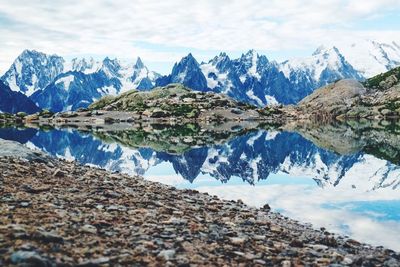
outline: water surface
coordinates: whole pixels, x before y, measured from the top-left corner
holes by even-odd
[[[400,142],[397,124],[385,124],[376,126],[347,124],[318,127],[295,127],[288,130],[262,129],[236,133],[213,134],[199,130],[197,126],[164,128],[140,129],[106,132],[48,128],[44,129],[4,127],[0,129],[0,138],[17,141],[55,156],[132,175],[142,175],[147,179],[175,186],[179,188],[192,188],[215,195],[225,199],[240,199],[251,206],[261,206],[267,203],[275,210],[304,223],[311,223],[316,227],[324,227],[333,232],[349,236],[355,239],[375,245],[381,245],[400,251],[400,166]]]

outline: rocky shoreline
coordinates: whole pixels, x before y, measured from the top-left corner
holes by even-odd
[[[0,265],[5,266],[204,266],[381,266],[399,266],[400,254],[382,247],[374,247],[332,234],[323,229],[318,230],[270,211],[268,204],[260,209],[249,207],[239,201],[223,201],[214,196],[191,190],[178,190],[172,187],[121,174],[51,158],[10,141],[0,141],[3,149],[0,158],[0,196]]]

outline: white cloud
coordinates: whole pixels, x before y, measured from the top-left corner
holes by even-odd
[[[315,0],[266,1],[250,0],[202,0],[190,2],[182,0],[163,1],[147,0],[97,0],[46,1],[40,0],[0,1],[0,21],[4,26],[0,28],[0,35],[8,39],[0,44],[0,71],[4,71],[12,61],[23,49],[28,48],[64,55],[94,54],[133,58],[138,55],[149,61],[175,61],[182,56],[178,49],[172,53],[142,46],[134,45],[138,42],[142,42],[173,47],[183,47],[201,50],[245,51],[251,48],[263,50],[301,49],[315,47],[320,44],[346,38],[361,37],[375,38],[377,33],[366,29],[360,31],[353,28],[352,23],[395,10],[400,4],[398,0],[354,0],[350,1],[338,0],[319,1]],[[393,32],[380,31],[379,36],[384,39],[394,38]]]

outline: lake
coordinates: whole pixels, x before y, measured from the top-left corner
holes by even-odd
[[[142,176],[146,179],[174,186],[178,188],[191,188],[227,199],[240,199],[248,205],[260,207],[268,203],[272,209],[303,223],[311,223],[315,228],[324,227],[329,231],[340,234],[375,245],[382,245],[400,252],[400,144],[398,123],[392,122],[380,123],[352,123],[320,126],[298,125],[277,128],[269,127],[246,131],[221,132],[217,133],[200,129],[197,125],[140,127],[133,129],[113,130],[40,127],[33,128],[4,126],[0,130],[0,138],[17,141],[31,148],[38,149],[54,156],[115,171]]]

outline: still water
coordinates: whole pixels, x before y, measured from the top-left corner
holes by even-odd
[[[240,199],[251,206],[261,206],[267,203],[275,210],[304,223],[310,223],[315,227],[324,227],[333,232],[375,245],[382,245],[400,252],[400,165],[400,142],[398,128],[390,125],[376,129],[351,125],[342,125],[308,129],[304,128],[293,130],[260,129],[236,134],[211,134],[191,126],[179,130],[175,127],[110,131],[83,131],[71,128],[64,129],[46,128],[24,128],[6,127],[0,128],[0,138],[17,141],[29,147],[41,150],[51,155],[133,175],[140,175],[148,179],[181,188],[191,188],[227,199]]]

